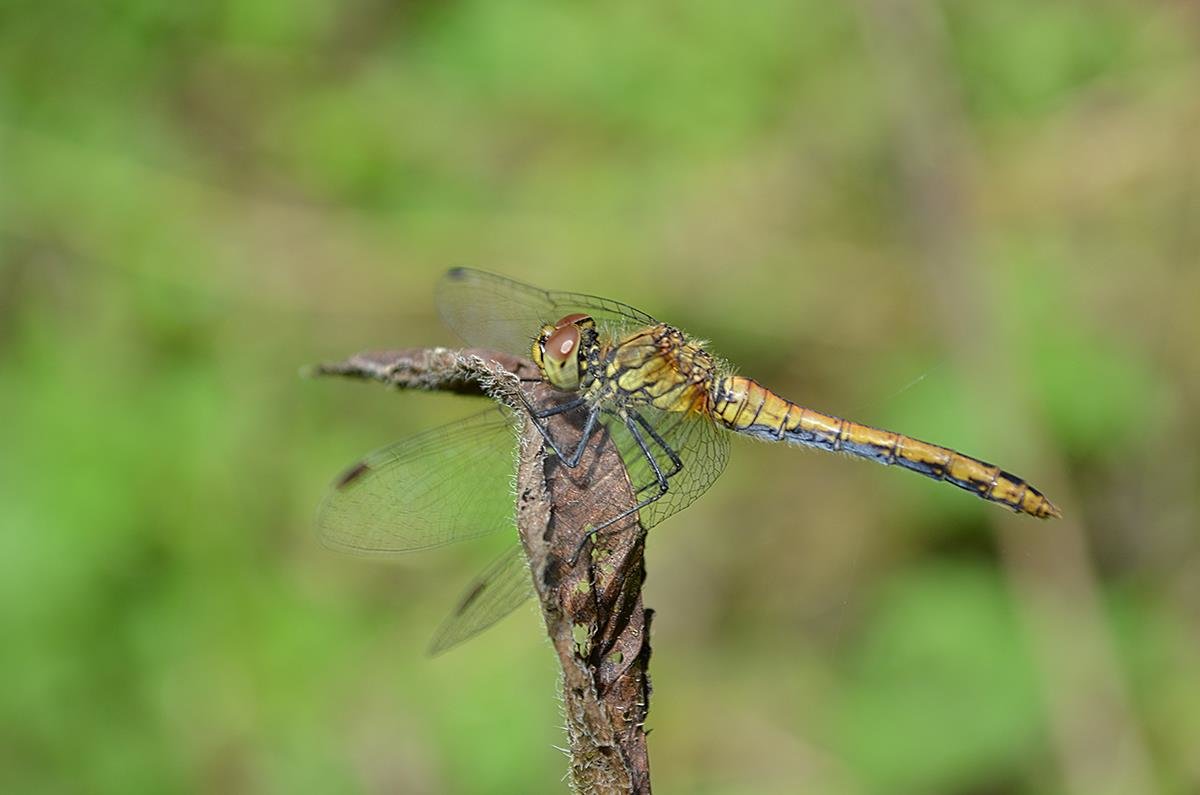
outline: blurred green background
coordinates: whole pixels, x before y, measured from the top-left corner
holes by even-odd
[[[460,589],[505,541],[498,538],[386,565],[334,556],[316,543],[311,518],[329,479],[366,450],[475,411],[470,400],[296,377],[299,366],[365,349],[453,343],[434,313],[432,285],[448,266],[473,264],[533,283],[620,298],[706,338],[744,372],[804,404],[961,448],[1030,478],[1066,511],[1060,523],[1025,521],[943,485],[835,456],[736,442],[729,471],[705,498],[651,534],[646,597],[655,619],[650,756],[657,791],[707,793],[1182,793],[1200,790],[1200,267],[1200,8],[1184,1],[783,3],[295,2],[65,4],[8,0],[0,9],[0,786],[10,793],[253,792],[519,793],[565,791],[556,665],[532,605],[469,645],[431,661],[422,650]]]

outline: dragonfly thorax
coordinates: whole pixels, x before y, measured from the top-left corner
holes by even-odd
[[[598,337],[593,319],[585,314],[570,314],[560,319],[557,323],[543,325],[532,347],[532,357],[548,383],[557,389],[571,391],[578,390],[586,377],[590,365],[598,362],[599,346]]]

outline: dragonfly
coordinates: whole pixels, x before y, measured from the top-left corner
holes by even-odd
[[[526,399],[521,418],[512,409],[494,408],[446,427],[427,431],[374,452],[345,471],[332,485],[318,513],[318,529],[326,546],[355,554],[389,557],[516,527],[510,486],[514,475],[517,419],[533,422],[549,452],[568,467],[577,467],[587,446],[602,436],[615,445],[637,501],[586,530],[585,540],[631,515],[647,530],[694,502],[722,474],[728,459],[730,433],[858,457],[915,472],[1028,516],[1044,519],[1061,517],[1061,510],[1026,480],[985,461],[945,447],[823,413],[788,400],[734,369],[682,330],[623,303],[580,293],[545,290],[475,269],[454,268],[437,284],[436,299],[443,321],[469,345],[531,358],[543,383],[562,399],[546,407]],[[532,582],[521,544],[515,543],[472,582],[458,606],[436,632],[430,651],[437,654],[479,633],[521,605],[532,593]],[[554,425],[569,418],[583,426],[582,436],[573,447],[560,444]]]

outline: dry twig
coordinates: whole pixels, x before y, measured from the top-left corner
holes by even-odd
[[[650,780],[644,728],[650,693],[648,671],[650,610],[644,608],[640,592],[645,574],[643,557],[645,534],[634,518],[606,529],[595,546],[572,566],[570,562],[586,530],[636,501],[618,452],[605,435],[597,435],[577,468],[568,470],[554,455],[545,455],[541,436],[531,423],[523,423],[517,478],[516,522],[549,635],[560,662],[573,787],[580,793],[650,793]],[[537,378],[534,364],[515,356],[474,349],[459,351],[437,348],[358,354],[343,362],[316,366],[312,373],[377,380],[392,386],[488,396],[519,409],[519,378]],[[576,444],[582,431],[564,415],[554,428],[568,450]],[[540,384],[526,391],[536,407],[553,398],[549,388]]]

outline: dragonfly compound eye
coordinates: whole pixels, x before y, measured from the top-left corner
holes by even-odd
[[[564,318],[555,326],[545,325],[533,349],[534,359],[542,371],[547,381],[556,388],[562,390],[574,390],[579,387],[581,379],[581,363],[580,350],[583,333],[578,322],[590,320],[586,315],[572,315]]]
[[[565,325],[557,328],[546,340],[544,349],[546,357],[560,364],[565,363],[577,354],[581,336],[580,331],[575,325]]]

